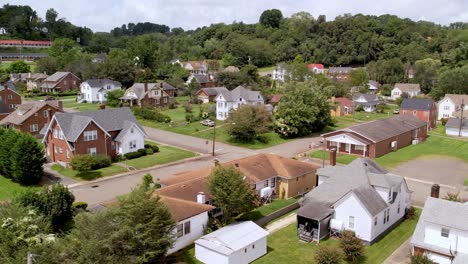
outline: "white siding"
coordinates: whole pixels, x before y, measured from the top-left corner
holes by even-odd
[[[459,129],[455,128],[450,128],[446,127],[446,134],[448,135],[455,136],[459,136]],[[462,129],[462,134],[461,132],[462,137],[468,137],[468,129]]]
[[[393,88],[391,91],[391,98],[394,100],[399,99],[397,98],[401,97],[402,92],[401,91],[399,88]]]
[[[443,264],[450,264],[452,263],[450,259],[448,257],[437,254],[431,253],[427,253],[427,255],[434,263]]]
[[[371,217],[361,203],[355,196],[354,194],[349,194],[345,197],[335,205],[335,212],[333,218],[338,220],[343,221],[345,230],[350,230],[355,232],[356,236],[362,240],[371,241],[372,218]],[[354,217],[354,228],[349,228],[349,219],[350,215]]]
[[[190,233],[178,238],[177,239],[172,248],[168,250],[168,254],[173,253],[190,245],[196,240],[203,236],[206,228],[208,224],[208,213],[204,211],[204,213],[197,215],[185,220],[178,222],[176,226],[179,224],[182,224],[190,220]]]
[[[444,248],[448,250],[457,251],[468,255],[468,231],[465,231],[452,228],[446,227],[449,231],[449,236],[448,238],[441,236],[441,231],[442,227],[434,224],[426,223],[426,226],[424,238],[424,243],[431,245],[433,245]]]
[[[452,117],[455,110],[455,105],[450,99],[446,98],[445,98],[441,100],[440,99],[438,106],[438,115],[437,119],[439,120],[443,118],[445,118]]]
[[[83,99],[90,103],[93,102],[97,102],[102,103],[107,101],[107,97],[106,96],[107,92],[119,89],[122,87],[116,86],[113,84],[109,84],[111,89],[107,89],[107,84],[103,87],[103,91],[99,92],[100,91],[102,87],[90,87],[88,83],[87,82],[83,82],[80,86],[80,90]]]
[[[195,255],[197,259],[207,264],[242,264],[249,263],[259,258],[267,253],[267,237],[265,237],[251,244],[247,245],[243,248],[232,253],[228,256],[219,253],[214,250],[203,247],[196,244],[195,249]]]
[[[135,125],[133,128],[133,133],[131,133],[131,129],[128,130],[126,134],[123,138],[122,141],[118,147],[118,153],[122,155],[127,153],[130,152],[134,152],[140,149],[144,148],[144,135]],[[136,148],[130,149],[130,142],[135,140],[136,142]]]
[[[231,110],[236,110],[239,106],[244,104],[257,105],[259,104],[262,105],[264,104],[263,98],[253,101],[247,101],[243,99],[241,100],[243,101],[226,101],[226,100],[222,95],[218,95],[215,100],[216,104],[216,119],[221,120],[226,120]]]
[[[223,255],[212,250],[204,247],[197,244],[195,244],[195,257],[200,261],[207,264],[211,263],[222,264],[228,264],[229,262],[229,257],[225,255]]]

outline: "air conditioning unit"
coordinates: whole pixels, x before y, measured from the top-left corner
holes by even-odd
[[[397,146],[397,141],[392,141],[391,144],[391,148],[396,148]]]
[[[412,139],[412,144],[415,145],[419,144],[419,139],[414,139],[413,141]]]

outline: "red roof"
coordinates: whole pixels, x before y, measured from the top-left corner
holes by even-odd
[[[50,45],[53,43],[50,41],[41,41],[23,40],[0,40],[0,44],[8,44],[21,45],[21,44],[26,45],[37,44],[46,45]]]
[[[322,64],[308,64],[308,66],[309,70],[313,70],[315,68],[320,69],[324,69],[324,65]]]
[[[279,103],[279,102],[283,95],[273,95],[269,101],[271,103]]]
[[[342,106],[352,107],[352,101],[350,99],[343,97],[337,97],[339,98],[335,98],[335,102],[337,102]]]

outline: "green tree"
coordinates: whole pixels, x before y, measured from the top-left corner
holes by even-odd
[[[59,69],[63,68],[69,63],[75,60],[78,55],[80,51],[77,46],[75,42],[73,40],[66,38],[59,38],[54,40],[50,49],[48,50],[49,56],[55,59],[58,65]]]
[[[314,259],[317,264],[338,264],[343,263],[343,252],[338,248],[334,246],[328,245],[319,245],[317,250],[315,254],[314,255]]]
[[[188,86],[188,90],[189,96],[191,100],[191,101],[195,99],[195,96],[198,91],[201,87],[197,80],[194,77],[190,82]]]
[[[351,83],[352,86],[362,86],[367,88],[369,79],[367,75],[367,73],[365,69],[357,69],[352,71],[351,71],[350,75]]]
[[[431,92],[431,94],[436,100],[442,98],[446,94],[468,94],[468,86],[464,84],[468,83],[468,65],[458,68],[448,69],[445,70],[440,73],[439,78],[437,85]]]
[[[267,27],[275,28],[279,28],[281,21],[283,18],[282,12],[280,10],[276,9],[269,9],[271,10],[266,10],[261,14],[260,19],[260,24],[261,24]]]
[[[271,126],[271,117],[270,113],[266,110],[264,106],[252,105],[241,105],[237,110],[230,113],[228,118],[226,122],[227,124],[227,132],[231,137],[234,141],[238,142],[247,143],[253,143],[258,136],[269,131]]]
[[[121,99],[120,99],[124,94],[124,90],[118,89],[116,90],[115,90],[107,92],[107,100],[106,104],[112,107],[116,107],[120,105],[121,103]]]
[[[429,93],[435,85],[437,81],[438,76],[438,72],[441,66],[440,60],[436,60],[429,58],[425,59],[416,61],[414,66],[415,70],[415,74],[414,79],[416,82],[420,84],[423,93]]]
[[[224,168],[218,165],[213,171],[208,180],[208,185],[209,191],[214,201],[215,205],[223,210],[223,220],[226,224],[231,222],[236,217],[241,214],[253,210],[258,204],[258,198],[251,186],[243,177],[239,172],[232,167]]]
[[[11,167],[10,167],[12,179],[15,181],[25,185],[30,185],[37,184],[41,179],[43,175],[43,165],[45,162],[45,154],[43,149],[32,135],[29,134],[16,132],[17,134],[16,140],[14,144],[9,146],[10,148],[9,155]]]
[[[8,73],[26,73],[30,72],[30,66],[25,62],[21,60],[17,61],[15,61],[11,63],[7,70]]]
[[[107,61],[103,64],[105,75],[109,78],[121,82],[124,87],[130,87],[134,83],[136,71],[135,65],[129,53],[125,50],[119,50],[118,49],[110,51]]]
[[[330,122],[330,106],[328,102],[328,97],[321,87],[317,84],[315,80],[310,80],[303,83],[290,83],[285,86],[285,93],[277,107],[275,114],[274,112],[275,122],[275,131],[283,137],[296,137],[310,135],[311,133],[320,131],[326,127]]]
[[[348,231],[344,231],[341,237],[340,238],[340,247],[343,251],[346,260],[350,263],[355,263],[363,256],[364,252],[364,246],[360,240],[355,236],[354,232]]]
[[[50,75],[58,71],[59,70],[59,66],[56,59],[53,57],[43,57],[45,58],[41,58],[37,61],[37,65],[36,70],[38,72],[45,73]]]

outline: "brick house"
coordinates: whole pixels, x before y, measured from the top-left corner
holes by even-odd
[[[436,124],[437,112],[436,103],[431,99],[422,99],[414,98],[410,99],[406,98],[402,101],[400,108],[400,115],[405,115],[403,114],[412,115],[419,119],[428,123],[428,129],[431,130],[435,128]]]
[[[50,161],[58,163],[63,166],[67,166],[70,160],[77,154],[104,155],[112,157],[135,151],[144,148],[144,138],[146,135],[142,127],[138,122],[132,112],[129,108],[123,108],[105,109],[101,110],[84,112],[64,113],[57,113],[53,116],[51,121],[45,131],[43,141],[45,145],[46,154]]]
[[[332,97],[331,100],[331,104],[332,106],[330,110],[330,114],[335,117],[338,116],[343,116],[352,114],[353,110],[353,102],[349,99],[345,97],[337,97],[339,98]]]
[[[198,84],[199,82],[200,87],[203,88],[215,87],[217,86],[217,82],[215,76],[212,74],[192,74],[188,79],[186,83],[188,85],[190,84],[192,80],[195,80]]]
[[[0,84],[0,120],[4,118],[9,114],[15,111],[18,105],[20,105],[22,101],[21,96],[16,90],[16,89],[12,82],[8,82]]]
[[[79,90],[81,80],[77,76],[70,72],[57,72],[44,79],[41,84],[40,89],[44,92],[63,92],[69,90]]]
[[[215,99],[218,94],[222,92],[228,92],[227,88],[223,87],[213,87],[209,88],[201,88],[196,94],[199,102],[205,103],[214,102]]]
[[[40,131],[45,128],[50,121],[52,116],[59,112],[63,112],[62,101],[31,101],[24,104],[19,105],[17,109],[6,117],[0,121],[0,125],[11,128],[19,130],[26,133],[29,133],[36,137],[40,136]]]
[[[124,94],[121,98],[122,102],[129,104],[131,106],[144,106],[165,107],[174,101],[174,97],[176,88],[169,84],[165,82],[161,82],[157,83],[134,83],[133,86],[127,89]]]
[[[338,152],[376,158],[403,147],[425,141],[427,134],[427,123],[411,115],[399,115],[383,119],[367,122],[321,135],[326,142],[326,149],[337,148]]]

